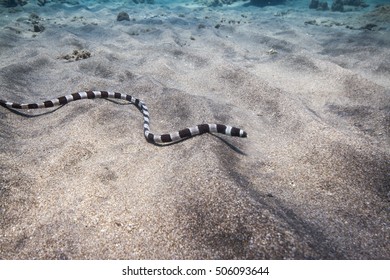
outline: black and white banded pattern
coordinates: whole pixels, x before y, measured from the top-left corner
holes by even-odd
[[[202,124],[192,127],[187,128],[174,132],[160,135],[151,133],[150,130],[150,120],[148,108],[142,101],[129,95],[116,92],[104,91],[86,91],[84,92],[78,92],[39,103],[21,104],[0,100],[0,105],[7,108],[20,109],[31,109],[46,108],[63,105],[73,101],[84,99],[105,98],[113,98],[126,100],[133,104],[142,112],[144,121],[144,134],[147,141],[157,144],[171,143],[183,140],[193,136],[210,132],[211,133],[219,133],[231,136],[243,137],[247,137],[247,133],[239,128],[221,124]]]

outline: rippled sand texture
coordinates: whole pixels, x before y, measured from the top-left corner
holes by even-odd
[[[36,102],[84,90],[109,90],[130,94],[143,100],[150,110],[152,132],[163,133],[205,122],[234,125],[248,132],[248,139],[206,134],[174,145],[159,147],[146,142],[143,136],[142,115],[133,105],[103,100],[84,100],[71,103],[56,110],[33,110],[22,112],[36,117],[27,117],[0,107],[0,259],[331,259],[389,259],[390,183],[390,78],[390,36],[385,20],[374,30],[358,29],[367,24],[364,12],[330,13],[286,6],[258,8],[249,7],[207,8],[196,6],[163,7],[159,5],[121,6],[115,2],[110,7],[99,4],[89,7],[53,4],[41,7],[28,5],[13,14],[2,8],[0,18],[0,99],[18,102]],[[128,12],[130,21],[116,21],[120,11]],[[45,28],[34,33],[34,24]],[[76,58],[83,52],[89,52],[90,56]]]

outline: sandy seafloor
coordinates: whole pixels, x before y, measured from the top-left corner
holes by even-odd
[[[12,9],[0,8],[0,99],[18,102],[37,102],[83,90],[109,90],[130,94],[143,100],[149,106],[152,132],[163,133],[202,123],[224,123],[240,127],[249,133],[246,139],[207,134],[165,147],[156,146],[144,141],[142,114],[131,104],[103,100],[84,100],[71,103],[56,110],[31,110],[22,112],[39,117],[28,117],[0,108],[0,259],[390,259],[390,253],[390,42],[389,13],[379,16],[374,5],[360,11],[341,13],[309,10],[305,4],[257,8],[240,5],[211,8],[192,3],[138,5],[112,1],[108,4],[79,1],[80,5],[49,3],[40,8],[33,2],[21,8]],[[62,58],[76,50],[90,51],[91,57],[75,61]],[[116,17],[121,10],[127,12],[132,20],[117,22]],[[41,32],[33,32],[33,20],[46,28]],[[369,23],[377,24],[373,30],[359,29]],[[40,18],[30,19],[33,12]]]

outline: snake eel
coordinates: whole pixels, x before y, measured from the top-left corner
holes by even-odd
[[[175,132],[163,134],[155,134],[150,131],[150,118],[148,109],[144,102],[130,95],[108,91],[82,91],[39,103],[21,104],[0,100],[0,105],[7,108],[18,109],[31,109],[46,108],[63,105],[76,100],[86,99],[103,98],[103,99],[112,98],[127,100],[128,101],[139,109],[143,115],[144,123],[144,135],[147,141],[154,144],[165,144],[177,142],[187,139],[194,136],[206,133],[219,133],[231,136],[243,137],[243,138],[247,137],[247,133],[241,129],[223,124],[202,124],[180,130]]]

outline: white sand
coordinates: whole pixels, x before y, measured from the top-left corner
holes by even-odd
[[[390,141],[390,42],[389,29],[370,31],[352,30],[345,27],[345,21],[356,27],[366,24],[360,13],[325,13],[289,7],[214,9],[194,7],[124,6],[114,2],[112,9],[95,4],[90,10],[79,7],[50,5],[40,8],[30,4],[14,14],[2,8],[0,15],[0,99],[18,102],[36,102],[84,90],[112,90],[139,97],[149,106],[152,132],[164,133],[205,122],[218,122],[236,126],[248,131],[248,139],[203,135],[174,145],[159,147],[145,142],[142,129],[142,115],[134,106],[99,100],[85,100],[74,102],[51,113],[29,118],[0,107],[0,259],[209,259],[294,258],[389,259]],[[70,61],[58,58],[74,50],[89,50],[93,56],[84,60]],[[46,29],[40,33],[32,32],[32,23],[28,20],[32,10],[40,17],[39,21]],[[340,26],[304,25],[308,20],[344,23]],[[120,11],[128,12],[132,21],[117,22],[116,17]],[[41,114],[50,110],[29,110],[28,114]],[[385,28],[388,22],[379,22]],[[278,53],[269,54],[271,48]]]

